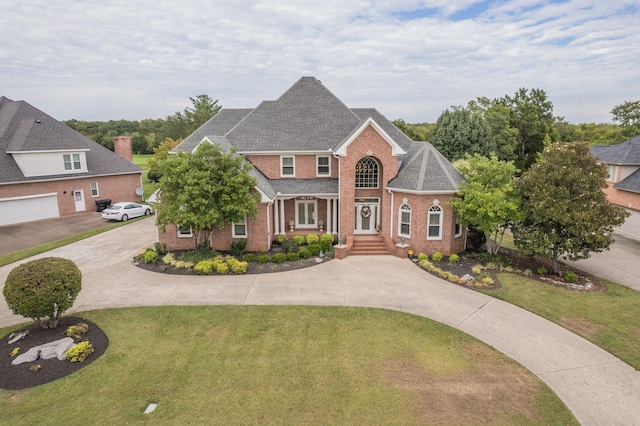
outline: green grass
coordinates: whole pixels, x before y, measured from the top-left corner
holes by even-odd
[[[0,391],[0,411],[3,424],[71,424],[334,424],[347,425],[492,423],[497,424],[578,424],[571,413],[544,383],[518,364],[473,338],[449,327],[418,316],[378,309],[322,307],[197,306],[193,307],[150,307],[103,310],[85,313],[86,318],[100,326],[110,338],[110,346],[101,358],[75,373],[52,383],[21,391]],[[151,401],[159,405],[150,416],[142,413]],[[12,329],[4,328],[0,335],[5,335]]]
[[[148,160],[154,155],[150,154],[143,155],[133,154],[133,162],[140,167],[146,171],[142,175],[143,196],[145,200],[154,192],[156,188],[156,184],[148,180],[147,176],[148,170]]]
[[[542,283],[514,274],[500,273],[497,277],[502,287],[497,290],[480,290],[484,293],[521,307],[560,325],[584,337],[629,364],[636,369],[640,369],[640,292],[631,289],[604,279],[600,280],[606,285],[606,291],[597,293],[579,292],[565,289]]]

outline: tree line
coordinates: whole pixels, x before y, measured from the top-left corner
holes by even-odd
[[[178,111],[164,119],[146,119],[139,121],[120,120],[98,121],[82,121],[74,119],[64,121],[65,124],[107,148],[113,150],[113,138],[122,135],[131,136],[133,152],[137,154],[152,154],[166,141],[181,141],[212,117],[220,110],[221,106],[208,95],[203,94],[195,97],[190,97],[191,105],[182,111]]]

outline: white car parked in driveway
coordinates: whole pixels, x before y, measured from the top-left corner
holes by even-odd
[[[131,202],[118,202],[103,210],[102,215],[102,219],[123,221],[140,216],[146,215],[150,215],[152,211],[150,206],[140,204]]]

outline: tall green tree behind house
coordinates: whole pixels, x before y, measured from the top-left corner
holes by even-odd
[[[481,97],[469,102],[468,108],[473,111],[482,114],[489,128],[490,136],[492,139],[492,145],[495,146],[495,153],[498,159],[504,161],[511,161],[515,159],[519,130],[510,126],[511,108],[496,100],[491,100],[485,97]]]
[[[176,140],[186,138],[217,113],[222,108],[218,104],[218,100],[213,100],[209,95],[203,94],[190,99],[192,106],[185,108],[183,112],[178,111],[172,115],[166,117],[165,123],[158,132],[161,141],[167,138]]]
[[[600,252],[608,248],[613,242],[613,228],[622,224],[628,215],[625,210],[608,202],[605,194],[602,190],[606,185],[607,170],[605,165],[597,163],[586,143],[554,143],[545,149],[539,161],[523,174],[517,183],[521,193],[523,220],[512,227],[515,244],[525,254],[538,256],[549,259],[553,270],[558,272],[558,257],[573,260],[589,258],[591,252]]]
[[[154,149],[154,154],[148,161],[147,165],[148,169],[147,178],[153,182],[158,182],[163,174],[162,170],[164,162],[169,155],[169,152],[175,148],[181,141],[180,140],[176,141],[170,138],[166,138],[158,147]]]
[[[478,154],[486,156],[495,151],[496,147],[488,125],[482,114],[469,108],[457,107],[452,107],[452,110],[447,109],[441,114],[437,121],[429,141],[438,151],[450,161],[454,161],[463,158],[467,155]]]
[[[520,203],[520,196],[515,184],[515,178],[516,170],[513,162],[500,161],[494,154],[489,158],[476,154],[472,156],[467,156],[465,161],[454,163],[467,180],[460,185],[459,197],[453,199],[451,203],[461,222],[466,225],[472,225],[475,229],[484,232],[488,254],[497,254],[500,248],[505,231],[514,223],[518,222],[521,216]]]
[[[626,101],[621,104],[614,107],[611,112],[613,115],[613,120],[620,123],[623,130],[622,133],[622,138],[619,142],[632,138],[636,136],[640,135],[640,100],[635,101]]]
[[[512,96],[506,96],[497,100],[497,103],[501,103],[510,109],[510,127],[518,130],[515,162],[517,167],[523,171],[527,170],[537,159],[538,154],[543,151],[546,146],[558,140],[558,135],[553,125],[555,121],[552,102],[548,100],[546,92],[541,89],[530,89],[521,88]]]
[[[205,248],[209,247],[211,233],[235,222],[242,222],[245,217],[257,218],[257,205],[259,199],[253,188],[257,183],[256,179],[250,175],[251,164],[233,150],[229,152],[224,151],[217,145],[205,142],[194,152],[181,152],[164,160],[163,175],[159,183],[161,203],[158,207],[156,222],[164,230],[167,224],[175,224],[191,228],[196,242],[196,247]]]

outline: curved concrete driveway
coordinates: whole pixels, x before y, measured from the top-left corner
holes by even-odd
[[[584,425],[640,425],[640,373],[608,353],[578,336],[529,312],[476,292],[448,283],[422,271],[408,260],[387,256],[353,256],[302,270],[273,274],[234,276],[181,276],[157,274],[130,265],[130,258],[143,247],[150,246],[157,240],[153,219],[146,219],[43,254],[36,257],[57,256],[72,259],[83,272],[83,288],[72,311],[130,306],[157,305],[233,304],[242,305],[316,305],[361,306],[392,309],[422,316],[447,324],[478,338],[521,363],[549,385]],[[0,326],[24,322],[24,318],[11,315],[3,299],[0,304]],[[16,264],[0,267],[0,282],[4,284],[7,274]]]

